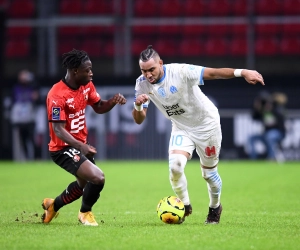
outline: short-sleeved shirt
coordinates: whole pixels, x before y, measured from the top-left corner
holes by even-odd
[[[175,64],[167,64],[163,65],[164,75],[157,83],[153,84],[149,83],[146,78],[142,75],[136,80],[135,93],[135,98],[141,94],[147,94],[149,98],[164,115],[168,119],[172,121],[173,129],[177,130],[196,131],[200,129],[203,131],[208,131],[218,123],[219,116],[217,108],[201,90],[199,86],[204,84],[203,79],[203,75],[204,67],[190,64]],[[149,103],[143,104],[143,107],[147,108]]]
[[[87,131],[85,115],[85,110],[87,105],[92,105],[98,102],[101,98],[99,94],[98,94],[94,85],[91,81],[85,86],[81,86],[76,90],[71,88],[66,84],[64,80],[62,80],[55,84],[54,84],[48,93],[47,98],[47,110],[49,125],[49,131],[51,139],[49,143],[49,151],[57,151],[62,149],[68,145],[56,136],[52,128],[52,122],[65,122],[65,128],[75,139],[85,143],[87,142]]]

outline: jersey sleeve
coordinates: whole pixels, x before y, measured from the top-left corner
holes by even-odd
[[[96,88],[92,82],[90,82],[90,86],[89,86],[90,88],[88,100],[88,105],[92,105],[98,102],[101,98],[100,94],[97,92]]]
[[[145,94],[141,85],[142,82],[146,80],[144,76],[142,74],[138,79],[137,77],[135,88],[134,102],[135,102],[138,95]],[[150,99],[149,101],[143,104],[143,108],[148,108],[148,106],[150,102]]]
[[[65,102],[61,97],[53,95],[47,97],[47,109],[48,121],[66,121],[65,106]]]
[[[181,73],[183,78],[186,79],[186,82],[192,85],[204,85],[203,76],[204,71],[205,67],[189,64],[184,64],[183,68],[182,66],[181,69]]]

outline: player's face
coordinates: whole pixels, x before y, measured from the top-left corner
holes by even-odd
[[[154,84],[158,82],[163,75],[163,63],[161,59],[154,60],[156,59],[152,58],[146,62],[144,62],[140,60],[139,63],[141,71],[145,78],[152,84]]]
[[[75,78],[78,85],[86,85],[91,81],[92,81],[93,74],[92,71],[92,64],[90,60],[88,60],[83,63],[77,69]]]

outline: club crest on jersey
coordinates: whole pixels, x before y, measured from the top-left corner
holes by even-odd
[[[170,92],[173,94],[179,91],[177,89],[175,86],[171,86],[170,88]]]
[[[90,90],[90,88],[86,88],[88,89],[84,89],[83,94],[84,96],[84,100],[87,101],[88,101],[88,94],[87,94]]]
[[[60,107],[52,107],[52,120],[60,120],[60,111],[61,111]]]
[[[142,76],[138,78],[138,81],[141,82],[145,80],[146,78],[143,76]]]
[[[158,90],[158,94],[163,97],[166,97],[166,94],[164,89],[163,88],[159,88]]]

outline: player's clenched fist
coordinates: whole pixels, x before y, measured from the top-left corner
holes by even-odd
[[[142,95],[137,96],[135,103],[138,107],[139,106],[142,105],[142,104],[147,102],[149,99],[148,95],[144,94],[140,94]]]
[[[80,146],[79,150],[85,155],[88,156],[92,156],[96,154],[97,152],[96,148],[88,144],[82,143]]]
[[[124,105],[127,101],[125,97],[121,94],[119,93],[120,94],[115,94],[113,98],[112,97],[112,102],[116,104]]]

